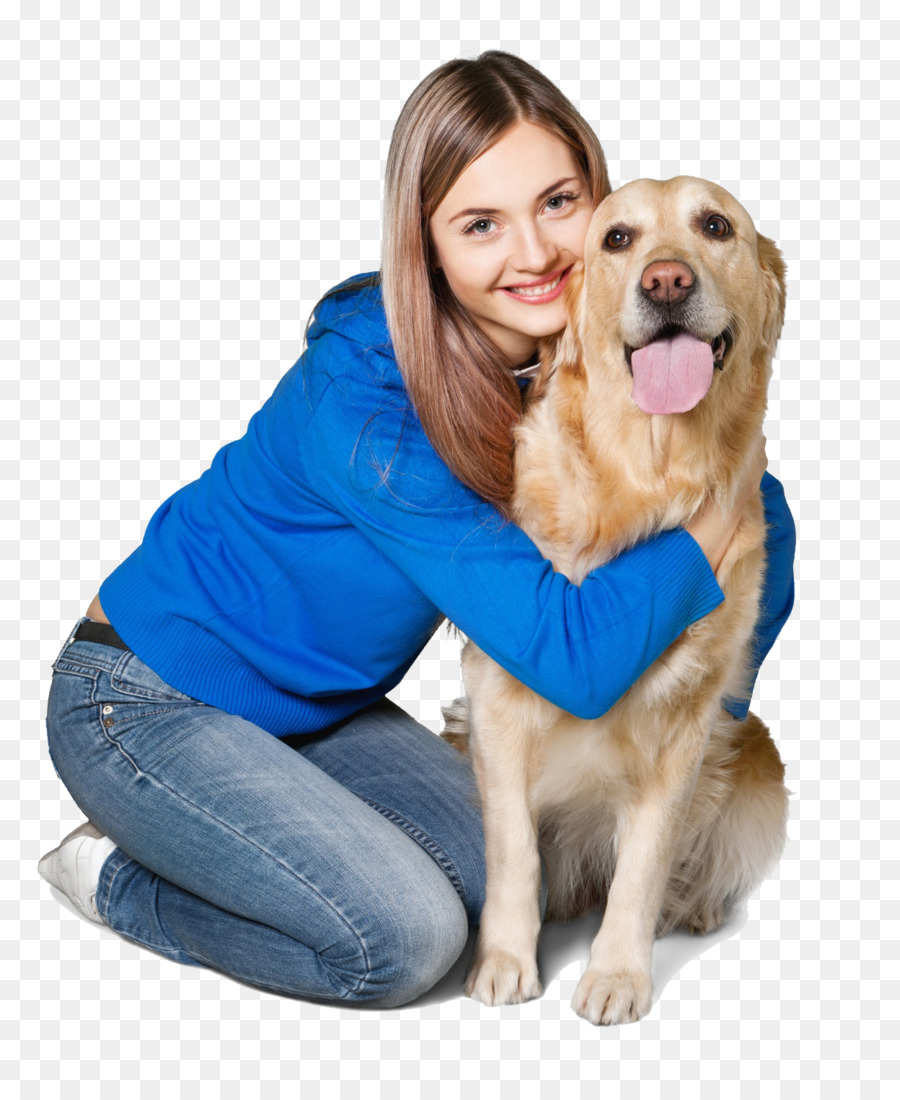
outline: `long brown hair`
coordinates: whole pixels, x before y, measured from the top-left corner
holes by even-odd
[[[520,121],[541,125],[574,149],[596,206],[610,191],[604,155],[593,131],[557,87],[526,61],[502,51],[487,51],[475,59],[457,59],[440,66],[418,85],[401,111],[390,145],[386,173],[381,281],[388,326],[403,379],[429,441],[458,478],[506,514],[513,487],[513,429],[522,412],[522,399],[507,356],[476,326],[451,291],[442,271],[434,267],[429,251],[428,220],[464,169]]]

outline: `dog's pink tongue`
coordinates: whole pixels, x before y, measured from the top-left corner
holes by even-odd
[[[633,378],[632,398],[641,410],[649,414],[667,414],[685,412],[695,407],[709,390],[713,375],[713,355],[710,345],[687,333],[680,333],[672,338],[658,340],[645,347],[633,351],[631,362]]]

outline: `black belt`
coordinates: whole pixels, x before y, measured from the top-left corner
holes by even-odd
[[[73,640],[78,640],[95,642],[115,647],[124,650],[129,650],[129,648],[118,635],[111,625],[90,620],[85,620],[76,631]]]

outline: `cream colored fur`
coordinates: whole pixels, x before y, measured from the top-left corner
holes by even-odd
[[[468,641],[463,656],[472,755],[482,800],[487,848],[487,898],[466,992],[487,1004],[517,1003],[541,994],[536,958],[542,849],[549,878],[549,916],[567,919],[605,902],[603,921],[572,1003],[575,1011],[595,1024],[617,1024],[641,1018],[651,1007],[651,953],[654,936],[676,928],[710,932],[756,886],[783,849],[787,804],[781,760],[767,730],[754,715],[739,723],[720,708],[723,695],[740,694],[746,679],[746,648],[756,621],[763,564],[764,513],[758,496],[750,503],[716,576],[727,597],[722,605],[687,629],[608,713],[590,722],[573,717],[532,692]],[[589,232],[583,272],[571,275],[568,328],[545,348],[538,397],[524,417],[517,436],[515,518],[558,570],[579,584],[590,570],[654,532],[688,522],[709,494],[726,508],[762,426],[771,362],[784,315],[784,267],[774,243],[758,235],[749,216],[730,194],[706,181],[683,177],[663,182],[639,180],[610,195],[597,209]],[[638,289],[643,270],[656,260],[679,260],[695,272],[691,328],[706,341],[730,327],[734,341],[704,400],[687,414],[648,416],[633,403],[625,345],[640,347],[652,337],[652,314]],[[726,240],[708,235],[703,218],[713,212],[727,218],[734,231]],[[625,249],[604,248],[610,227],[628,227],[633,242]],[[464,748],[465,715],[457,715],[455,742]]]

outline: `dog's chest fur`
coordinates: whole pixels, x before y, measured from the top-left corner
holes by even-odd
[[[574,380],[562,374],[552,377],[542,398],[528,411],[518,431],[514,517],[559,572],[580,584],[586,574],[636,542],[689,520],[708,492],[723,489],[714,447],[681,419],[637,416],[611,402],[593,401],[583,378]],[[709,677],[717,676],[721,692],[739,692],[744,671],[743,652],[755,624],[762,564],[763,522],[761,500],[755,500],[747,509],[717,578],[726,595],[726,603],[688,628],[604,717],[590,722],[569,716],[544,699],[538,705],[540,733],[533,744],[530,797],[534,809],[570,838],[587,806],[606,802],[611,810],[651,776],[667,746],[660,737],[654,710],[690,707],[693,698],[709,697]],[[734,653],[731,667],[711,670],[706,659],[711,645],[720,653]],[[527,688],[497,667],[510,701]]]
[[[559,373],[553,376],[539,402],[531,407],[517,430],[516,490],[513,502],[514,518],[557,569],[578,585],[591,570],[653,533],[687,523],[710,491],[720,490],[724,456],[717,468],[715,448],[691,425],[672,417],[648,417],[608,399],[601,401],[593,397],[586,378]]]

